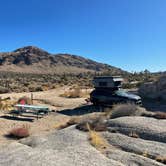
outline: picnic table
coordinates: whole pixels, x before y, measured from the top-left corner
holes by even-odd
[[[11,114],[16,115],[21,115],[25,113],[29,113],[37,115],[37,119],[39,115],[47,115],[50,111],[48,107],[44,106],[31,105],[23,104],[17,104],[13,107],[17,108],[11,112]]]

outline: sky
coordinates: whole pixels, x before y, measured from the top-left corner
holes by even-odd
[[[12,51],[20,47],[32,45],[46,50],[51,53],[68,53],[81,56],[124,69],[128,71],[142,71],[147,69],[153,72],[160,71],[166,71],[166,0],[0,0],[0,52],[5,52]]]

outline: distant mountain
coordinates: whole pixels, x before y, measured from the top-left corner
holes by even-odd
[[[32,46],[28,46],[26,47],[20,48],[12,52],[0,53],[0,71],[9,71],[25,73],[72,73],[93,72],[100,72],[109,71],[113,74],[121,74],[126,72],[118,68],[105,64],[101,63],[79,56],[67,54],[51,54],[39,48]]]

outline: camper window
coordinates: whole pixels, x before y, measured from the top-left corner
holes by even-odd
[[[106,87],[107,86],[107,82],[99,82],[99,86]]]
[[[121,86],[121,81],[117,81],[115,82],[114,83],[115,87]]]

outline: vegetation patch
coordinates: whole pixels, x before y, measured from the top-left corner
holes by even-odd
[[[8,99],[7,100],[3,99],[5,100],[1,99],[0,102],[0,108],[1,112],[7,113],[10,112],[13,108],[13,104],[14,106],[15,102]]]
[[[66,91],[62,94],[61,93],[60,97],[73,98],[79,98],[86,97],[90,94],[86,91],[83,91],[81,88],[77,87],[78,88],[70,89]]]
[[[138,105],[127,103],[129,104],[120,104],[114,105],[113,109],[110,109],[110,111],[106,111],[108,112],[106,113],[110,115],[110,118],[116,118],[126,116],[141,116],[147,112],[144,108],[137,106]]]
[[[162,112],[158,112],[156,113],[155,113],[153,117],[157,119],[166,119],[166,113]]]
[[[166,164],[166,156],[157,156],[155,160],[162,163]]]
[[[11,130],[9,132],[6,136],[9,138],[19,139],[27,137],[30,135],[29,128],[30,127],[23,125],[25,126],[14,128]]]
[[[107,142],[99,133],[93,130],[91,130],[91,129],[88,123],[86,124],[89,132],[89,140],[92,146],[93,146],[97,149],[101,151],[102,151],[102,150],[107,148],[109,144]]]
[[[133,132],[129,133],[129,136],[135,138],[139,138],[139,136],[136,132],[132,131]]]

